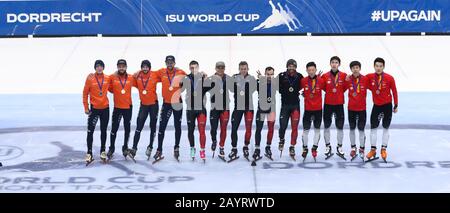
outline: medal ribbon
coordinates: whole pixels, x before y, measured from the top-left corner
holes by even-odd
[[[102,81],[101,85],[98,79],[96,74],[95,76],[96,80],[97,81],[100,92],[102,92],[102,88],[104,83],[104,78],[103,76]]]
[[[128,78],[128,75],[126,74],[125,80],[123,84],[121,78],[119,75],[119,80],[122,87],[122,89],[124,89]]]
[[[334,81],[332,81],[333,83],[334,88],[337,88],[339,79],[339,72],[337,72],[335,78],[334,76]],[[333,78],[331,71],[330,73],[330,78]]]
[[[172,86],[172,82],[175,77],[176,73],[176,69],[174,67],[174,73],[172,77],[172,79],[170,76],[168,72],[168,69],[166,69],[166,74],[170,83],[170,86]]]
[[[384,76],[384,73],[380,75],[378,75],[378,80],[376,81],[378,90],[381,90],[381,87]]]
[[[298,78],[298,75],[295,75],[295,77],[292,82],[291,79],[288,73],[287,72],[287,76],[290,86],[293,86],[293,82]]]
[[[142,72],[141,74],[141,81],[143,85],[143,90],[146,90],[146,88],[150,78],[150,75],[145,82],[144,84],[144,82]]]
[[[354,90],[355,92],[356,90],[358,94],[360,91],[360,81],[359,83],[360,78],[358,78],[360,77],[356,78],[356,86],[353,78],[352,81],[352,86]]]
[[[315,92],[316,84],[316,79],[314,78],[315,79],[308,78],[308,85],[310,89],[310,92],[313,93]]]

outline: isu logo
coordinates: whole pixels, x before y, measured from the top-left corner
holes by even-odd
[[[273,13],[260,24],[252,29],[252,31],[256,31],[262,29],[267,29],[283,25],[287,26],[287,27],[290,33],[291,32],[299,29],[299,27],[304,27],[301,23],[293,13],[290,9],[286,3],[284,7],[278,2],[276,7],[272,1],[273,0],[269,0],[270,5]]]

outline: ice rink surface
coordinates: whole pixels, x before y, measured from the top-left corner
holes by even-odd
[[[450,110],[450,88],[447,77],[447,51],[450,41],[446,36],[324,37],[198,37],[146,38],[68,38],[0,39],[0,57],[4,59],[0,74],[16,76],[2,83],[0,93],[0,155],[0,192],[450,192]],[[278,148],[278,134],[275,130],[272,148],[274,156],[273,162],[263,157],[254,168],[242,157],[228,165],[217,158],[211,158],[209,128],[207,122],[207,159],[205,164],[198,159],[190,160],[186,129],[182,132],[181,151],[181,162],[176,162],[172,156],[173,148],[173,128],[169,125],[164,144],[164,160],[154,165],[147,161],[144,152],[149,140],[148,125],[144,130],[141,137],[136,163],[123,159],[119,150],[111,164],[104,165],[99,162],[99,135],[98,128],[94,135],[94,163],[86,168],[84,163],[86,132],[86,117],[83,113],[81,93],[86,75],[93,70],[93,60],[100,58],[106,62],[106,73],[112,73],[118,58],[128,58],[130,72],[136,71],[142,59],[151,59],[154,70],[162,67],[164,57],[167,53],[177,56],[177,65],[186,70],[188,62],[192,59],[198,60],[205,71],[212,75],[215,61],[225,60],[228,74],[236,73],[239,60],[249,60],[251,74],[269,65],[274,66],[277,73],[283,71],[285,61],[290,58],[298,59],[300,73],[306,74],[303,68],[307,61],[315,60],[321,70],[328,69],[329,56],[338,55],[343,59],[342,70],[348,73],[348,63],[352,60],[361,60],[364,73],[372,72],[372,60],[379,55],[387,60],[386,71],[396,77],[399,94],[399,111],[393,118],[388,151],[388,164],[378,160],[364,165],[359,158],[352,162],[345,161],[335,156],[328,160],[323,159],[324,143],[320,141],[318,162],[314,163],[310,155],[304,163],[300,158],[301,146],[301,125],[299,131],[296,162],[290,159],[286,151],[280,159]],[[138,107],[138,97],[136,92],[133,96],[132,140]],[[347,157],[350,150],[347,129],[344,129],[344,146]],[[239,155],[242,155],[242,140],[244,132],[239,131]],[[123,131],[120,129],[116,143],[119,148],[123,140]],[[369,93],[367,107],[368,115],[372,106],[371,97]],[[332,129],[332,144],[335,151],[336,133]],[[226,155],[230,150],[230,137],[226,142]],[[252,134],[251,155],[253,151],[254,138]],[[365,132],[369,139],[369,124]],[[263,129],[263,145],[266,133]],[[184,115],[182,124],[187,125]],[[289,142],[290,129],[286,134]],[[232,130],[229,124],[228,136]],[[303,99],[300,104],[303,111]]]

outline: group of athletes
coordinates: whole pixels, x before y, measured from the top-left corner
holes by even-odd
[[[252,158],[253,163],[262,158],[260,149],[261,143],[261,132],[266,121],[268,129],[264,156],[273,161],[271,147],[276,117],[276,93],[281,94],[281,108],[279,118],[279,150],[281,156],[285,143],[285,135],[290,119],[291,131],[289,154],[295,161],[295,146],[297,142],[300,114],[300,95],[304,98],[302,146],[302,159],[306,160],[309,150],[308,145],[311,126],[314,132],[311,154],[315,161],[318,154],[318,148],[322,118],[324,123],[325,158],[329,159],[333,155],[330,132],[333,116],[337,132],[337,140],[336,155],[346,160],[343,144],[345,116],[344,109],[344,93],[348,90],[348,120],[350,129],[349,134],[351,145],[350,157],[352,161],[358,156],[366,162],[378,159],[377,154],[377,129],[381,120],[383,129],[381,152],[382,159],[386,162],[389,131],[392,115],[398,111],[398,97],[394,77],[384,72],[385,60],[377,57],[373,62],[374,72],[366,75],[361,74],[361,63],[355,60],[350,63],[351,75],[339,70],[342,60],[337,56],[330,57],[330,71],[325,73],[317,72],[316,64],[312,61],[306,64],[307,77],[297,71],[297,62],[290,58],[286,64],[286,71],[280,73],[275,77],[275,68],[267,67],[262,75],[259,70],[256,77],[250,75],[248,63],[244,61],[239,63],[237,74],[229,75],[225,72],[225,63],[220,61],[215,64],[215,75],[209,76],[199,70],[199,64],[196,60],[189,63],[190,74],[175,66],[175,57],[170,55],[165,58],[166,67],[155,71],[151,70],[151,63],[147,60],[142,61],[140,70],[133,74],[127,74],[127,62],[123,59],[117,60],[117,71],[110,75],[104,74],[105,64],[100,60],[94,61],[95,72],[88,75],[83,92],[84,111],[88,116],[86,166],[94,161],[92,149],[94,131],[98,120],[100,120],[101,142],[100,157],[103,162],[108,162],[114,157],[116,136],[122,119],[124,131],[123,156],[135,160],[141,133],[149,116],[150,141],[145,152],[149,160],[152,156],[155,134],[158,133],[158,142],[153,164],[165,158],[162,154],[166,128],[172,113],[175,133],[174,156],[179,162],[179,150],[182,131],[181,126],[183,108],[182,93],[185,92],[186,116],[190,149],[190,156],[194,161],[196,154],[194,134],[197,121],[198,126],[200,146],[199,158],[205,161],[207,111],[205,94],[210,93],[210,107],[209,114],[212,156],[219,144],[218,157],[227,163],[239,158],[237,148],[239,128],[243,117],[245,124],[244,146],[242,150],[245,158],[250,161],[249,146],[251,140],[253,121],[256,120],[255,146]],[[130,135],[132,112],[132,87],[138,88],[140,102],[140,107],[131,150],[128,143]],[[370,117],[370,151],[365,155],[366,98],[368,90],[372,92],[373,106]],[[110,114],[108,92],[113,94],[114,100],[109,148],[106,153],[107,130]],[[231,120],[231,151],[226,159],[224,148],[230,116]],[[157,93],[157,86],[160,82],[163,101],[160,109]],[[258,92],[258,100],[256,117],[254,113],[253,95]],[[234,109],[230,115],[230,97],[232,93],[234,101]],[[356,128],[359,133],[359,151],[356,144]],[[220,124],[220,135],[217,141],[217,130]],[[159,112],[159,130],[156,130]],[[325,94],[324,105],[322,95]]]

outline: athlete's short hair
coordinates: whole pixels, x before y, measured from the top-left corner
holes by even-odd
[[[385,65],[385,60],[383,58],[379,57],[377,57],[374,61],[374,66],[376,62],[377,63],[378,62],[383,64],[384,67]]]
[[[330,64],[333,60],[337,60],[339,63],[340,64],[341,64],[341,60],[338,56],[334,56],[330,58]]]
[[[350,69],[355,66],[359,66],[360,69],[361,67],[361,63],[358,61],[352,61],[349,66],[350,66]]]
[[[273,70],[274,72],[274,68],[270,66],[269,66],[265,68],[265,71],[268,71]]]
[[[194,65],[199,65],[199,63],[197,61],[193,60],[189,63],[189,66]]]
[[[316,62],[309,62],[306,64],[306,68],[313,66],[313,67],[317,68],[316,64],[314,63]]]
[[[248,63],[246,61],[242,61],[239,63],[239,67],[241,66],[245,66],[244,65],[248,67]]]

